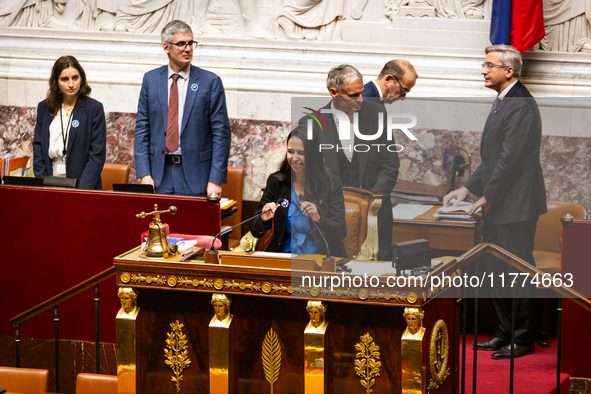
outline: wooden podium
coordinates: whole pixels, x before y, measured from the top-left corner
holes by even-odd
[[[118,392],[199,393],[403,393],[426,393],[430,385],[433,393],[457,393],[459,385],[459,306],[456,295],[449,289],[433,293],[418,286],[389,287],[385,276],[369,285],[331,287],[330,279],[319,286],[318,281],[330,275],[346,278],[349,274],[289,270],[291,259],[221,252],[220,264],[213,265],[200,262],[179,262],[177,257],[166,259],[148,259],[140,257],[141,250],[136,249],[115,258],[117,285],[136,290],[138,311],[135,323],[135,366],[127,366],[127,373],[135,369],[135,387],[122,389]],[[413,310],[424,314],[421,332],[410,336],[408,319]],[[303,286],[302,279],[316,284]],[[404,343],[403,335],[414,342]],[[459,272],[445,272],[450,277]]]

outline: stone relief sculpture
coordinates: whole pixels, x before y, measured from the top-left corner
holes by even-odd
[[[386,0],[385,5],[385,12],[387,17],[391,20],[395,17],[426,17],[448,19],[490,19],[492,3],[492,0]]]
[[[80,8],[77,17],[77,25],[79,29],[86,30],[94,30],[111,31],[114,29],[116,14],[119,8],[121,0],[80,0],[79,7]]]
[[[161,30],[169,21],[178,19],[190,24],[192,12],[192,0],[122,0],[116,16],[115,26],[115,30],[120,32],[127,31],[135,33],[160,33]]]
[[[59,28],[64,29],[68,27],[54,17],[54,11],[63,14],[67,0],[19,0],[15,1],[9,0],[0,0],[0,27],[29,27],[36,28],[40,27],[51,28]]]
[[[340,41],[342,38],[342,22],[345,17],[345,2],[341,0],[285,0],[284,4],[276,13],[271,22],[271,29],[277,38],[284,38],[292,40],[323,41]]]
[[[546,34],[544,38],[540,43],[540,49],[548,51],[577,52],[591,52],[591,0],[543,0],[545,30]]]
[[[257,16],[257,0],[228,0],[231,4],[235,6],[239,5],[241,10],[244,23],[244,28],[243,35],[246,37],[261,39],[273,39],[274,37],[271,33],[267,31],[258,23]],[[193,19],[194,33],[199,35],[199,32],[207,34],[218,34],[222,32],[213,27],[206,21],[205,16],[208,6],[212,13],[216,14],[220,12],[221,6],[215,4],[210,8],[210,0],[197,0],[195,4]]]

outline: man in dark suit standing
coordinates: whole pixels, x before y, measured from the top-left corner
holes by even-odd
[[[215,74],[191,65],[193,50],[197,44],[193,39],[191,27],[184,22],[176,20],[168,23],[163,29],[161,34],[163,49],[168,54],[169,64],[146,73],[143,80],[138,106],[135,136],[135,150],[136,174],[143,184],[153,184],[157,193],[168,193],[198,195],[221,194],[221,183],[227,182],[227,164],[229,155],[231,135],[227,113],[224,89],[220,78]]]
[[[485,48],[486,57],[481,69],[485,80],[485,86],[496,91],[498,96],[485,124],[480,147],[482,162],[463,187],[449,193],[443,200],[445,206],[455,197],[456,203],[465,199],[468,193],[481,196],[468,213],[473,214],[479,207],[484,207],[483,241],[498,245],[535,267],[535,263],[532,255],[537,221],[540,215],[547,212],[544,181],[540,163],[541,119],[536,102],[522,83],[518,81],[522,66],[521,54],[514,48],[507,45],[496,45]],[[494,337],[476,345],[479,350],[497,351],[491,355],[493,359],[510,358],[511,318],[511,299],[496,297],[509,294],[498,282],[493,289],[493,302],[500,321]],[[534,353],[534,344],[531,332],[531,299],[518,297],[515,301],[515,358]],[[508,273],[506,264],[488,255],[486,268]]]
[[[415,85],[418,75],[411,63],[404,59],[395,59],[386,63],[375,81],[370,81],[364,85],[363,97],[370,97],[380,98],[384,103],[389,104],[399,99],[404,99]]]
[[[392,261],[392,209],[389,197],[398,177],[399,161],[394,140],[387,140],[386,125],[386,113],[382,104],[363,100],[361,95],[364,89],[362,75],[355,67],[344,64],[330,70],[327,79],[327,87],[333,100],[320,110],[338,110],[345,117],[340,119],[336,114],[324,113],[327,129],[315,122],[308,123],[309,116],[302,118],[299,123],[312,125],[318,133],[321,144],[325,147],[331,145],[332,149],[321,149],[328,167],[335,175],[339,176],[344,186],[350,186],[370,190],[384,195],[378,215],[378,256],[371,256],[380,260]],[[380,117],[383,118],[383,133],[374,139],[360,139],[354,132],[354,114],[358,116],[359,133],[369,137],[378,133]],[[339,139],[339,132],[343,123],[349,123],[345,131],[349,138],[343,140]]]

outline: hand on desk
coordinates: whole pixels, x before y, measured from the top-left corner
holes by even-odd
[[[484,207],[484,215],[488,214],[488,212],[491,206],[491,203],[487,201],[485,197],[484,196],[474,203],[474,204],[467,212],[467,214],[472,215],[481,207]]]
[[[464,200],[467,196],[469,192],[469,191],[466,187],[462,187],[460,188],[450,192],[444,197],[442,202],[444,206],[448,206],[451,200],[455,198],[455,202],[453,204],[453,208],[457,207],[458,203]]]

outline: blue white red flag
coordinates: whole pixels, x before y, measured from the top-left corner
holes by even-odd
[[[508,44],[514,47],[521,52],[525,52],[540,42],[545,35],[542,0],[493,0],[490,35],[490,40],[492,44]]]

